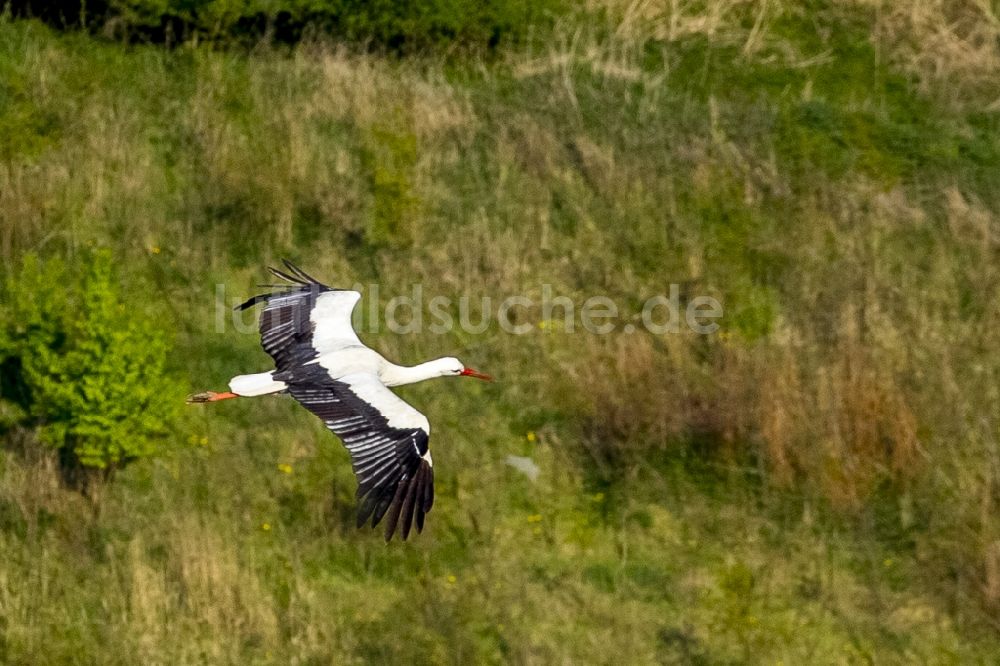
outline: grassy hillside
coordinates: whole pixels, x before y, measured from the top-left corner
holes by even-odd
[[[470,297],[475,323],[481,297],[526,296],[539,303],[545,286],[581,305],[589,296],[608,296],[624,314],[611,333],[569,332],[559,310],[515,309],[528,333],[447,331],[398,335],[366,319],[362,339],[404,364],[449,354],[498,377],[496,384],[446,379],[402,391],[433,423],[437,500],[424,533],[403,545],[354,528],[354,482],[346,453],[312,416],[283,396],[182,409],[156,458],[131,463],[90,498],[62,484],[55,458],[23,427],[5,430],[0,481],[0,653],[5,663],[495,663],[741,663],[994,663],[1000,656],[1000,409],[1000,310],[1000,118],[994,80],[1000,66],[998,11],[974,2],[715,2],[707,3],[594,3],[535,40],[490,60],[381,58],[322,43],[246,53],[202,46],[126,47],[24,21],[0,20],[0,255],[9,278],[29,253],[74,264],[96,247],[113,252],[127,309],[154,320],[173,340],[168,370],[179,393],[222,388],[230,376],[270,367],[255,335],[229,321],[228,307],[267,280],[263,267],[286,255],[334,285],[358,286],[381,307],[419,283],[425,296]],[[715,334],[627,332],[648,297],[669,293],[673,283],[683,304],[710,295],[725,307]],[[505,463],[508,455],[530,456],[541,469],[535,481]]]

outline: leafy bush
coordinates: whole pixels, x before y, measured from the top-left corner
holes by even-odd
[[[525,0],[428,0],[418,3],[388,0],[108,0],[45,3],[22,0],[13,4],[16,13],[35,15],[56,23],[122,29],[131,36],[156,41],[181,40],[194,37],[253,41],[265,36],[284,42],[296,42],[309,30],[384,48],[409,51],[459,43],[465,46],[492,48],[503,42],[519,41],[529,29],[559,10],[563,0],[532,2]]]
[[[168,345],[153,321],[139,316],[122,302],[108,253],[93,253],[76,272],[59,261],[40,262],[34,255],[26,258],[19,274],[7,282],[0,319],[0,397],[10,408],[3,411],[14,416],[7,423],[36,428],[40,441],[58,451],[65,470],[110,469],[155,452],[157,436],[164,433],[173,409],[173,385],[164,368]]]

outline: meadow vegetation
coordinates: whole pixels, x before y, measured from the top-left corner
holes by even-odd
[[[165,411],[146,435],[156,453],[124,465],[96,498],[66,484],[41,420],[26,421],[9,393],[0,404],[0,654],[7,663],[369,663],[618,663],[625,654],[632,663],[995,663],[1000,657],[1000,262],[1000,11],[975,0],[593,1],[490,55],[435,52],[405,58],[319,37],[289,47],[219,48],[187,41],[172,47],[125,45],[24,20],[0,19],[0,250],[5,278],[0,354],[26,337],[11,333],[31,299],[15,289],[29,253],[43,266],[82,266],[107,252],[116,301],[169,350],[150,380],[164,403],[270,366],[255,336],[217,328],[216,284],[232,299],[253,293],[266,265],[286,256],[335,286],[378,284],[380,305],[419,282],[427,294],[540,297],[544,284],[578,302],[605,294],[636,322],[644,300],[680,284],[682,300],[709,294],[726,309],[717,334],[565,331],[561,314],[520,307],[530,333],[366,334],[366,342],[402,363],[450,354],[499,378],[494,384],[441,380],[401,391],[432,420],[437,499],[423,534],[402,545],[354,528],[354,482],[346,454],[320,423],[289,399],[276,397]],[[542,470],[534,482],[504,462],[508,455],[530,456]],[[58,307],[62,289],[38,289],[41,307]]]

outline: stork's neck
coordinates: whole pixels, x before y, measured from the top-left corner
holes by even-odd
[[[447,359],[440,358],[413,366],[402,366],[386,361],[379,375],[382,382],[387,386],[397,386],[414,383],[451,374],[447,369]]]

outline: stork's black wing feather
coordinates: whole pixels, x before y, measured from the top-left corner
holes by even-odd
[[[268,267],[269,272],[279,278],[287,281],[289,285],[260,285],[260,286],[280,289],[281,291],[257,295],[238,305],[234,309],[240,311],[246,310],[257,303],[281,296],[292,294],[305,293],[313,291],[319,293],[338,290],[322,283],[307,274],[294,264],[286,259],[282,259],[290,274],[273,267]]]
[[[423,529],[425,516],[433,504],[433,469],[428,449],[429,429],[423,416],[396,396],[373,375],[349,375],[339,380],[330,379],[317,364],[294,372],[288,383],[289,391],[294,398],[321,419],[330,430],[339,436],[350,453],[353,469],[358,481],[357,497],[359,502],[357,521],[359,527],[370,521],[373,528],[385,517],[385,540],[389,541],[399,526],[402,539],[406,540],[415,522],[417,533]],[[411,427],[392,426],[380,407],[395,414],[394,418],[415,424]]]
[[[289,285],[274,285],[281,290],[252,297],[234,309],[242,311],[262,302],[267,304],[260,318],[259,327],[263,349],[274,359],[276,368],[280,371],[316,358],[316,352],[311,343],[313,328],[310,315],[320,294],[337,290],[315,280],[289,261],[283,260],[288,272],[269,267],[270,272],[278,278],[288,281]]]

